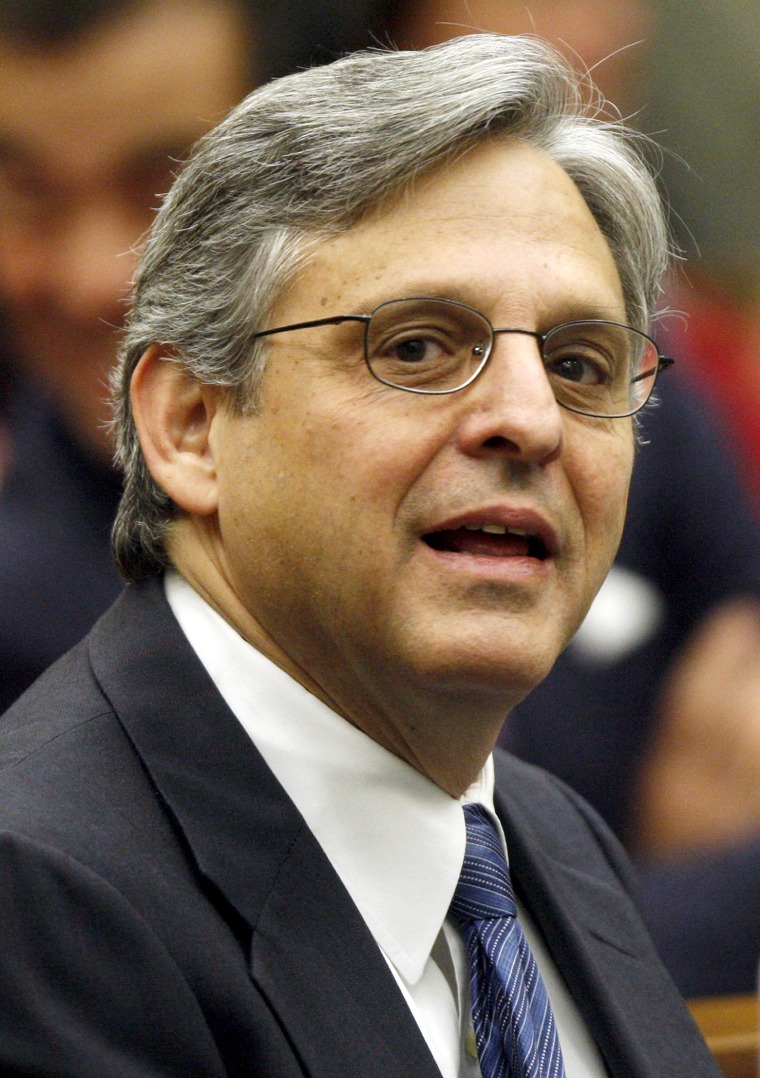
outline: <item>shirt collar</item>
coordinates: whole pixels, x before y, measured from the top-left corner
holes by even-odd
[[[407,763],[389,752],[328,707],[247,642],[176,573],[167,573],[164,586],[169,604],[190,643],[221,694],[303,816],[337,872],[375,938],[404,981],[411,985],[418,982],[447,913],[459,876],[465,849],[465,827],[461,804],[477,800],[493,812],[494,767],[490,757],[480,777],[458,802]]]

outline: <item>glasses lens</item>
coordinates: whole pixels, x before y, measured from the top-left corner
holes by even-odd
[[[475,377],[488,358],[492,337],[490,325],[481,315],[467,307],[451,301],[422,298],[393,300],[376,308],[367,326],[366,341],[366,355],[369,368],[378,380],[388,385],[409,391],[423,393],[447,393],[461,388]]]
[[[605,417],[620,417],[633,414],[646,403],[654,387],[658,365],[657,345],[645,335],[631,328],[603,321],[565,323],[546,335],[543,351],[545,366],[557,400],[566,408],[582,414]]]

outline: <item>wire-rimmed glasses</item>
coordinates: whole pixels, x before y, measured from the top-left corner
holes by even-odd
[[[469,386],[486,367],[497,334],[519,334],[533,337],[538,342],[546,374],[559,405],[575,413],[598,418],[625,418],[638,412],[651,397],[659,372],[673,365],[674,360],[662,354],[654,339],[630,326],[599,319],[576,320],[562,323],[543,333],[515,328],[495,328],[483,314],[458,301],[429,297],[410,297],[383,302],[368,314],[335,316],[273,328],[255,334],[253,339],[285,332],[352,321],[364,323],[364,355],[369,372],[382,384],[408,392],[429,395],[451,394]]]

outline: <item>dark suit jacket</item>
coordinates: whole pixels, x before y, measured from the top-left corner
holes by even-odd
[[[37,682],[2,720],[0,740],[0,1072],[96,1078],[244,1075],[248,1078],[436,1078],[438,1070],[377,946],[314,837],[206,675],[171,614],[158,583],[128,590],[86,639]],[[590,810],[556,780],[505,755],[498,763],[498,809],[507,834],[515,880],[613,1073],[621,1078],[696,1078],[717,1073],[666,973],[662,970],[627,893],[627,869],[616,844]]]
[[[55,660],[85,636],[95,621],[116,598],[123,587],[110,554],[110,533],[121,490],[121,481],[116,472],[93,459],[72,439],[51,406],[32,390],[19,391],[7,418],[11,466],[0,487],[0,714]]]

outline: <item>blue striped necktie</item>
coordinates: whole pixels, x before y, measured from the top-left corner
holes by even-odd
[[[466,852],[460,878],[449,912],[463,932],[470,960],[473,1019],[482,1078],[564,1078],[562,1055],[546,990],[518,919],[508,868],[499,836],[486,812],[480,805],[470,804],[464,807],[467,832]]]

